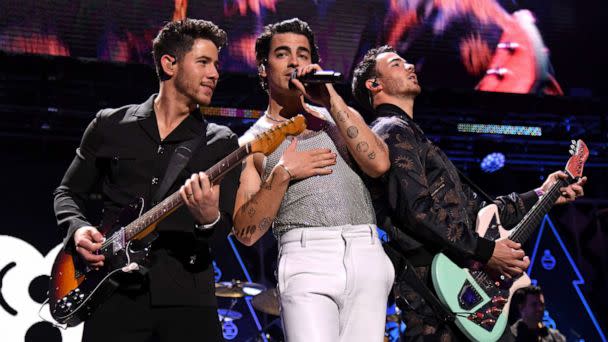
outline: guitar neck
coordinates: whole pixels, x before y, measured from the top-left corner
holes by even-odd
[[[125,227],[125,240],[128,241],[152,225],[156,224],[180,207],[183,203],[182,199],[178,191],[176,191]],[[248,143],[238,148],[206,171],[205,172],[209,178],[212,184],[218,183],[228,172],[241,163],[241,162],[250,152],[252,144]]]
[[[529,239],[532,234],[540,224],[543,218],[550,210],[560,195],[560,188],[568,185],[568,181],[561,179],[559,179],[537,202],[517,225],[512,229],[509,238],[511,240],[522,244]]]

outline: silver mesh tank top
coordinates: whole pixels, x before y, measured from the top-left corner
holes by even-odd
[[[350,159],[345,143],[337,127],[327,111],[323,108],[317,107],[312,107],[319,113],[323,114],[330,125],[324,131],[314,132],[308,136],[301,135],[297,137],[298,141],[297,150],[304,151],[319,148],[328,148],[337,154],[336,165],[330,167],[333,171],[330,175],[315,176],[300,180],[291,182],[286,192],[273,225],[273,234],[278,238],[284,233],[295,228],[340,226],[348,224],[375,224],[375,216],[369,192],[358,174],[354,172],[345,159]],[[264,165],[264,173],[261,179],[266,180],[280,159],[284,151],[291,142],[292,138],[288,137],[277,149],[266,158]],[[258,120],[245,134],[257,134],[271,127]]]

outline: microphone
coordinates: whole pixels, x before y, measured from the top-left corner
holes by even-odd
[[[303,83],[313,84],[330,83],[335,83],[340,82],[344,79],[342,73],[333,71],[332,70],[316,71],[312,73],[300,76],[296,76],[298,70],[294,70],[291,76],[291,80],[296,79]]]

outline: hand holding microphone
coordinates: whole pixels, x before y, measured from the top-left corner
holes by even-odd
[[[306,66],[296,68],[291,75],[289,83],[290,87],[294,87],[302,92],[305,97],[311,101],[326,107],[330,106],[330,98],[333,94],[337,94],[330,84],[338,82],[342,79],[342,74],[334,71],[325,71],[317,64],[311,64]]]
[[[297,74],[297,69],[293,71],[291,76],[291,80],[296,79],[305,84],[336,83],[341,82],[343,79],[342,73],[330,70],[323,70],[317,71],[299,76]]]

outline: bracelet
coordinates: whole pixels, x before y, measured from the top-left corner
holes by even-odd
[[[199,224],[195,223],[195,229],[202,230],[210,229],[211,228],[217,224],[220,220],[221,218],[221,214],[218,210],[218,217],[212,222],[208,224]]]
[[[544,194],[544,192],[542,188],[538,188],[534,189],[534,191],[539,198],[543,196]]]
[[[292,174],[287,167],[282,164],[278,164],[276,165],[280,166],[288,173],[290,181],[291,180],[295,179],[294,178]]]

